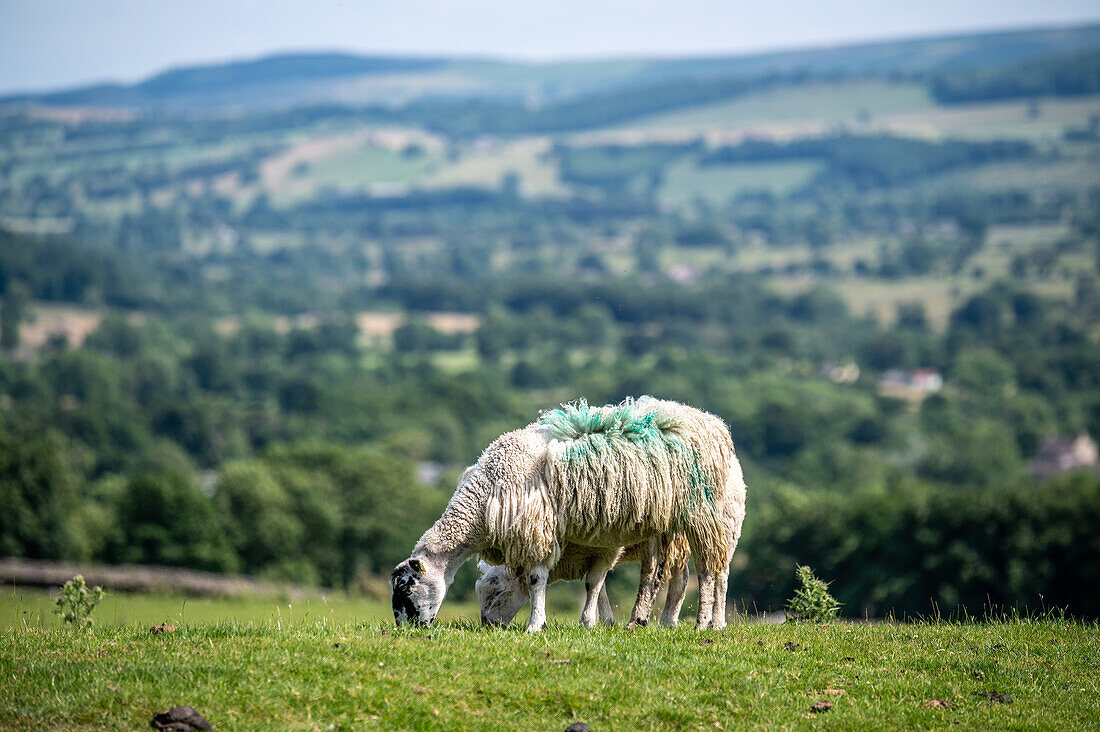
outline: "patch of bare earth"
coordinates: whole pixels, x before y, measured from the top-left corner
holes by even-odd
[[[41,349],[55,336],[63,336],[70,346],[79,347],[90,333],[98,328],[103,318],[102,313],[75,307],[50,305],[34,305],[32,313],[32,320],[21,324],[19,329],[21,350],[33,352]]]

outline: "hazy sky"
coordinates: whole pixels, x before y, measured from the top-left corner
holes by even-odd
[[[1100,20],[1099,0],[926,0],[906,2],[883,0],[772,0],[766,3],[732,0],[390,0],[386,2],[342,0],[0,0],[0,93],[65,86],[105,80],[132,81],[170,66],[256,56],[279,50],[328,50],[421,54],[454,53],[540,59],[618,55],[733,53],[947,32],[1020,27],[1035,24],[1067,24]]]

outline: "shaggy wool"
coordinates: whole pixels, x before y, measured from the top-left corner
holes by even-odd
[[[634,545],[652,536],[684,534],[699,570],[724,573],[740,526],[729,526],[730,517],[744,515],[744,484],[727,427],[718,417],[682,404],[645,397],[603,407],[591,407],[581,400],[546,413],[528,427],[501,436],[486,449],[475,466],[465,474],[443,516],[420,540],[414,553],[447,554],[461,547],[512,567],[555,566],[566,543],[609,548]]]

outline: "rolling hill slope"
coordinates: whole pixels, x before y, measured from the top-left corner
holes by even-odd
[[[554,103],[595,92],[614,90],[624,93],[675,80],[740,79],[780,75],[832,76],[841,75],[917,75],[933,72],[998,68],[1041,58],[1088,51],[1100,47],[1100,25],[1068,27],[898,40],[747,55],[662,59],[620,59],[542,63],[459,57],[405,57],[324,53],[279,54],[256,59],[171,69],[134,84],[102,84],[0,98],[0,106],[26,105],[107,107],[165,111],[246,110],[289,107],[305,104],[335,104],[397,106],[422,98],[504,98],[536,104]]]

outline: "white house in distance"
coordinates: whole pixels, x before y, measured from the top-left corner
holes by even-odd
[[[878,390],[881,395],[918,403],[928,396],[939,391],[943,386],[943,377],[937,369],[929,368],[919,368],[915,369],[890,369],[884,372],[878,384]]]
[[[1045,440],[1036,457],[1029,462],[1028,467],[1033,477],[1040,479],[1071,470],[1084,469],[1100,473],[1100,452],[1096,442],[1087,434],[1083,433],[1074,437],[1063,438],[1057,437],[1049,437]]]

